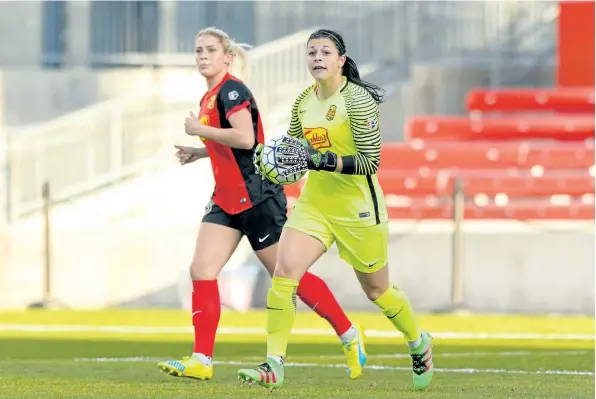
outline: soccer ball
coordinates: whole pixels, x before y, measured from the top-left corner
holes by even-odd
[[[278,163],[278,158],[277,149],[283,146],[290,146],[294,141],[296,145],[300,145],[297,139],[295,139],[287,135],[281,135],[273,137],[266,141],[262,149],[261,156],[261,160],[258,166],[261,174],[274,183],[284,185],[290,185],[295,183],[301,179],[307,173],[306,169],[291,174],[285,175],[282,172],[286,171],[291,168],[297,169],[294,165],[284,165]]]

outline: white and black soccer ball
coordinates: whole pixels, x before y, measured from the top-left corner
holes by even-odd
[[[281,135],[270,138],[266,141],[261,152],[261,160],[258,166],[261,174],[265,176],[270,181],[277,184],[287,185],[294,184],[306,175],[307,171],[305,163],[302,167],[294,162],[286,165],[279,160],[284,157],[278,149],[282,148],[286,150],[293,148],[299,149],[301,145],[298,140],[288,135]],[[291,172],[295,170],[297,172]]]

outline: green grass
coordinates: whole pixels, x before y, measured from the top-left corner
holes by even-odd
[[[331,335],[293,335],[288,351],[287,362],[299,364],[286,368],[286,384],[281,390],[270,392],[261,388],[242,385],[235,377],[240,367],[256,365],[263,360],[265,352],[265,336],[220,334],[215,351],[215,379],[207,382],[173,378],[160,373],[156,366],[157,359],[177,358],[190,353],[192,337],[191,333],[161,333],[9,331],[1,328],[4,324],[115,326],[188,326],[190,315],[180,311],[113,310],[96,312],[38,311],[0,313],[0,398],[123,398],[255,398],[259,397],[298,398],[328,397],[339,398],[540,398],[594,398],[594,340],[435,339],[435,365],[439,368],[431,389],[425,392],[414,392],[411,387],[410,363],[403,342],[394,338],[369,338],[367,347],[371,366],[359,380],[347,379],[339,341]],[[421,325],[433,332],[518,333],[555,334],[594,334],[594,319],[586,317],[465,316],[420,316]],[[224,312],[220,326],[264,328],[265,318],[262,312],[241,313]],[[370,329],[391,331],[391,325],[380,315],[353,313],[350,317]],[[298,315],[295,327],[329,329],[325,322],[309,311]],[[547,371],[568,373],[568,375],[540,374]],[[575,371],[587,372],[591,375],[570,375]],[[298,367],[304,363],[314,364],[310,367]]]

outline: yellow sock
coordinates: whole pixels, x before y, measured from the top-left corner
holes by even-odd
[[[415,341],[419,339],[421,334],[410,302],[404,292],[395,287],[389,287],[377,300],[373,301],[381,310],[398,330],[402,332],[406,338],[407,341]]]
[[[267,355],[285,357],[287,345],[295,318],[296,310],[296,294],[299,281],[274,276],[272,280],[272,287],[269,289],[267,299]]]

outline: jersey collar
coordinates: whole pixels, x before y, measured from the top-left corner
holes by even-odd
[[[207,93],[213,93],[217,91],[230,77],[230,76],[229,72],[225,74],[220,82],[212,89]]]
[[[205,93],[201,99],[200,103],[202,104],[203,100],[207,97],[217,92],[224,83],[229,79],[231,75],[230,76],[229,72],[225,74],[220,82],[213,88]]]
[[[344,90],[348,82],[346,77],[344,76],[342,76],[343,81],[339,88],[333,95],[329,97],[329,99],[334,97],[336,94]],[[315,85],[314,90],[315,94],[318,94],[318,85],[315,81]],[[327,101],[328,99],[327,100],[324,101]],[[318,97],[317,98],[318,100]]]

